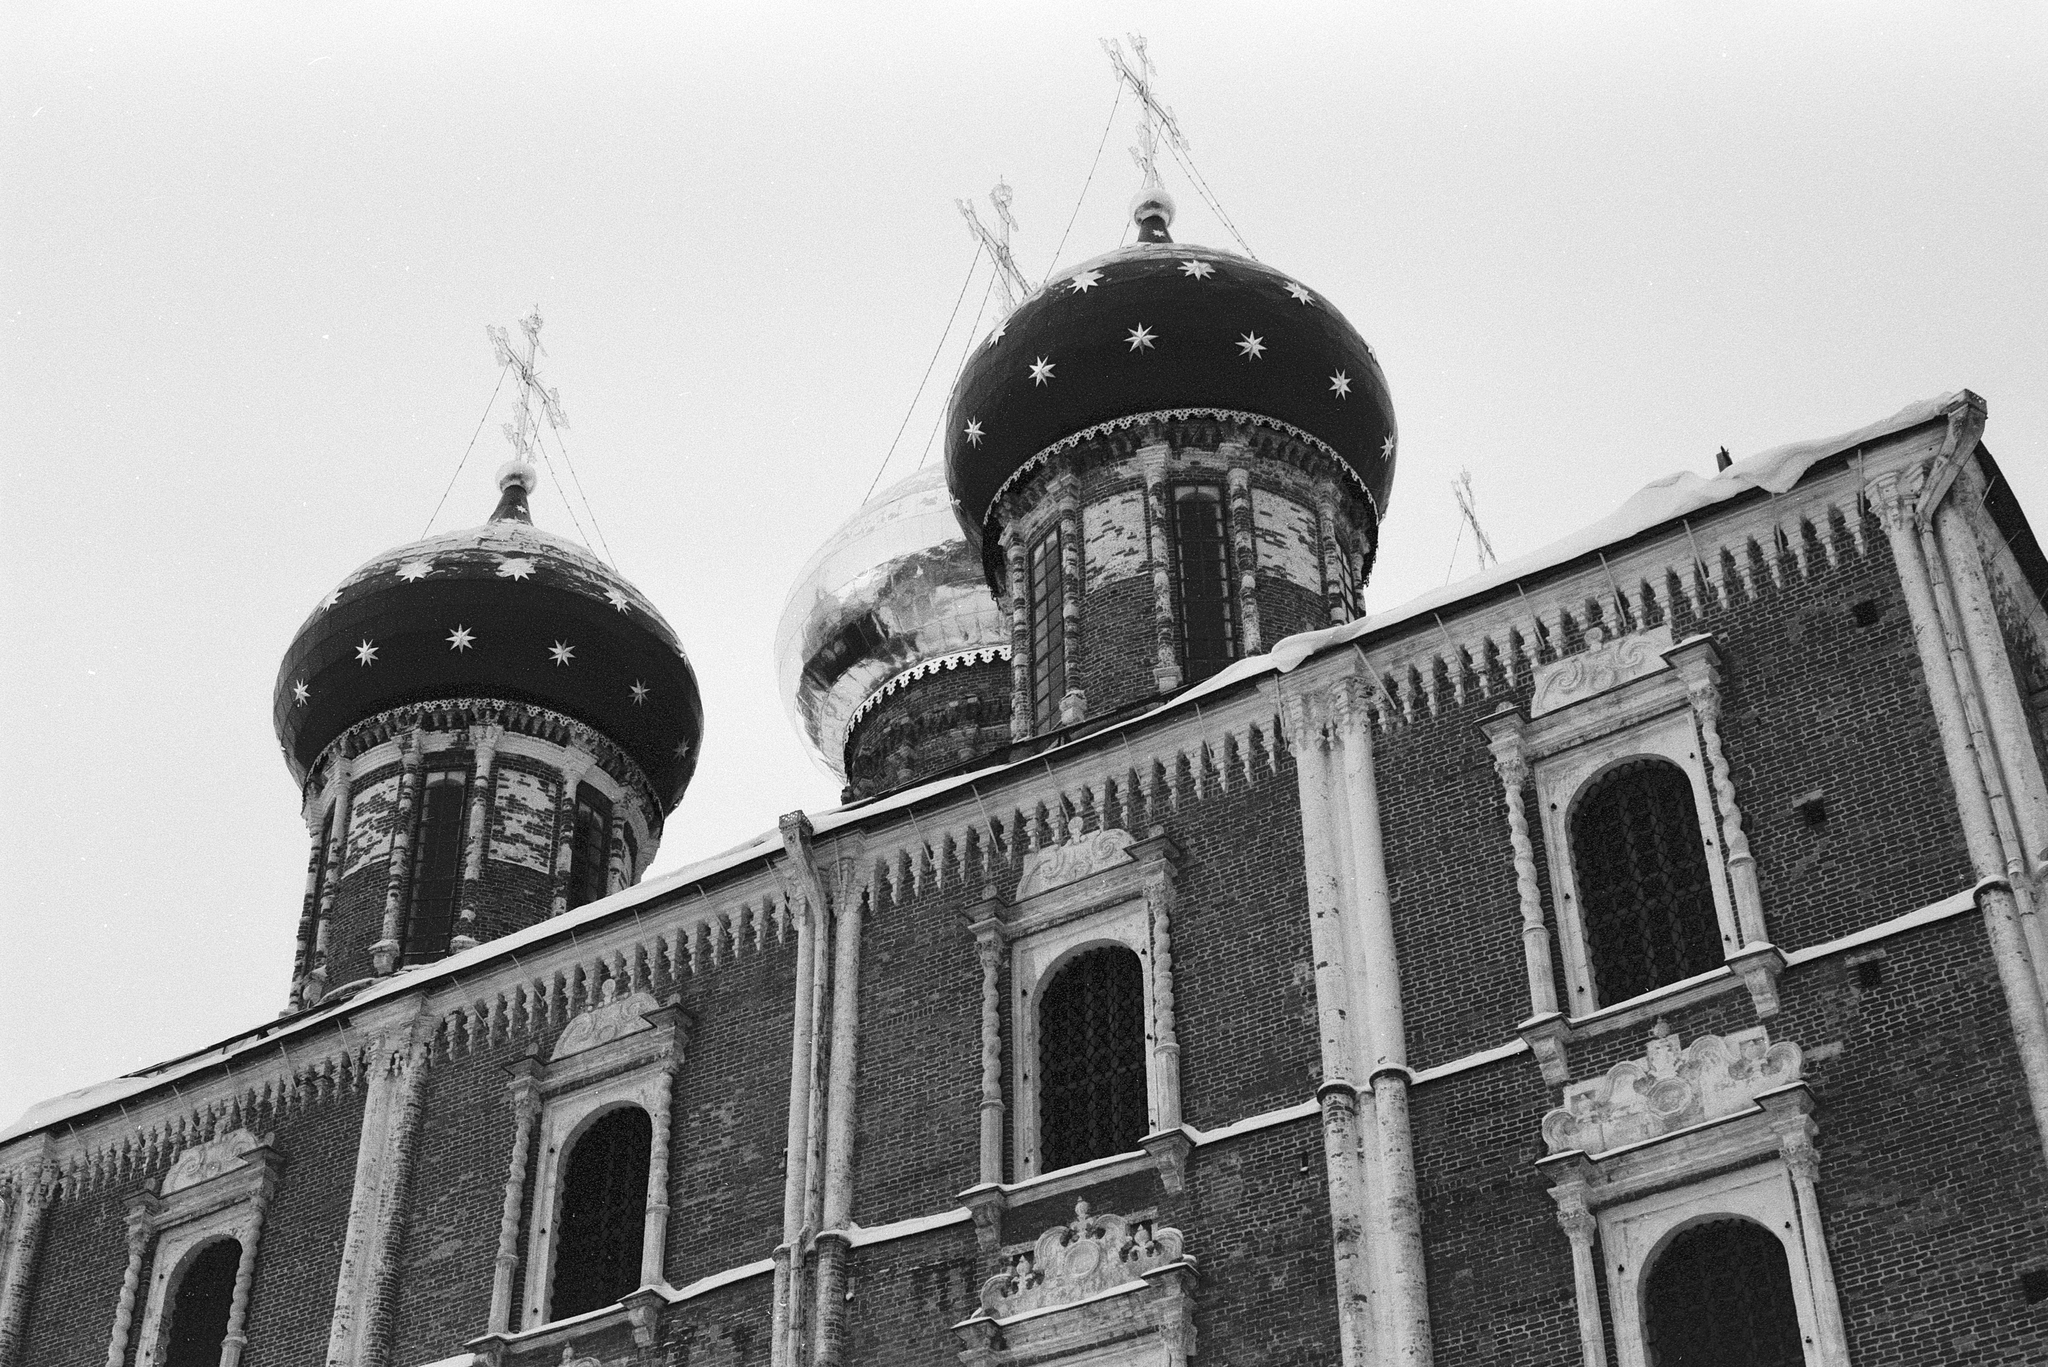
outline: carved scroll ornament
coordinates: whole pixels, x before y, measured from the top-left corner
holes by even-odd
[[[1605,628],[1595,625],[1587,629],[1589,649],[1538,668],[1529,715],[1539,717],[1574,702],[1609,691],[1632,680],[1669,668],[1662,654],[1674,645],[1668,624],[1609,640]]]
[[[1074,1221],[1048,1230],[1038,1237],[1031,1251],[1018,1255],[1009,1270],[986,1281],[979,1296],[985,1314],[1000,1321],[1033,1310],[1078,1302],[1112,1288],[1140,1280],[1145,1273],[1186,1260],[1180,1231],[1112,1214],[1092,1215],[1087,1201],[1079,1201]]]
[[[1771,1042],[1764,1025],[1723,1036],[1703,1035],[1681,1050],[1678,1036],[1666,1033],[1651,1038],[1645,1057],[1617,1063],[1602,1077],[1568,1086],[1563,1105],[1547,1113],[1541,1125],[1548,1151],[1600,1153],[1750,1108],[1759,1094],[1790,1084],[1802,1076],[1803,1052],[1793,1041]]]
[[[244,1155],[261,1146],[264,1141],[246,1129],[239,1128],[227,1132],[208,1142],[184,1150],[162,1179],[159,1191],[161,1196],[168,1196],[244,1166]]]
[[[558,1060],[652,1028],[644,1018],[646,1013],[658,1010],[660,1003],[650,994],[641,990],[619,995],[617,979],[607,979],[602,986],[599,998],[568,1024],[557,1041],[551,1059]]]
[[[1067,840],[1038,851],[1026,859],[1016,894],[1019,901],[1042,892],[1074,882],[1108,868],[1133,862],[1130,850],[1134,838],[1128,831],[1112,828],[1081,835],[1071,833]]]

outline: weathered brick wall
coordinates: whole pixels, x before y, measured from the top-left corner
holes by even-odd
[[[881,699],[851,730],[844,755],[849,793],[857,798],[910,785],[1009,744],[1012,678],[1010,661],[999,659],[943,669],[907,684]]]
[[[1306,631],[1320,630],[1332,625],[1327,605],[1319,591],[1261,570],[1257,578],[1258,602],[1263,648],[1267,650],[1286,636]]]
[[[1129,704],[1156,696],[1157,633],[1153,588],[1149,576],[1108,582],[1086,594],[1082,602],[1079,667],[1070,680],[1084,691],[1090,716],[1108,715]]]

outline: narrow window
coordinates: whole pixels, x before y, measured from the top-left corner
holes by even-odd
[[[207,1244],[187,1263],[171,1303],[168,1334],[165,1340],[164,1367],[218,1367],[228,1327],[234,1287],[242,1252],[239,1242],[229,1239]]]
[[[1715,968],[1725,960],[1690,779],[1676,765],[1661,759],[1642,758],[1624,762],[1596,781],[1578,803],[1570,825],[1572,857],[1597,996],[1603,1006]]]
[[[652,1126],[646,1110],[625,1106],[602,1116],[576,1141],[563,1172],[550,1319],[562,1320],[610,1305],[639,1286]]]
[[[1184,682],[1192,683],[1213,675],[1238,657],[1238,632],[1225,529],[1223,492],[1217,485],[1186,485],[1174,489],[1174,551],[1182,649]]]
[[[1682,1231],[1657,1258],[1644,1285],[1645,1335],[1651,1360],[1663,1367],[1800,1367],[1805,1362],[1787,1258],[1779,1240],[1765,1228],[1744,1218],[1714,1220]]]
[[[429,770],[423,777],[417,848],[414,864],[411,902],[403,955],[407,963],[427,962],[444,956],[449,949],[462,873],[464,829],[467,815],[468,771],[448,768]]]
[[[1085,951],[1063,966],[1044,988],[1039,1003],[1039,1086],[1041,1170],[1049,1171],[1138,1148],[1148,1124],[1142,967],[1135,953],[1120,945]]]
[[[637,843],[630,825],[624,825],[621,832],[624,848],[622,862],[622,877],[630,886],[635,880],[638,864],[638,854]]]
[[[1058,724],[1060,701],[1066,690],[1064,623],[1064,594],[1060,529],[1056,523],[1034,542],[1027,553],[1028,604],[1031,648],[1030,675],[1032,713],[1037,727],[1043,729]]]
[[[572,908],[597,900],[608,893],[609,859],[609,841],[612,810],[609,800],[589,785],[581,785],[577,795],[568,905]]]

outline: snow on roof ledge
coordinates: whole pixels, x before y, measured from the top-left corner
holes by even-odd
[[[1961,390],[1909,405],[1890,417],[1834,437],[1790,443],[1746,458],[1708,478],[1684,470],[1648,483],[1611,513],[1556,542],[1388,610],[1347,624],[1283,638],[1267,654],[1246,658],[1141,715],[1069,743],[1083,743],[1185,707],[1251,678],[1291,671],[1315,655],[1559,565],[1683,516],[1757,490],[1788,492],[1818,461],[1942,417]],[[329,1018],[467,971],[531,944],[542,943],[635,905],[781,850],[779,831],[771,829],[755,839],[642,882],[571,912],[379,982],[354,996],[270,1028],[260,1027],[171,1062],[51,1097],[32,1106],[0,1134],[1,1144],[215,1066],[246,1051],[277,1048],[282,1038],[324,1024]],[[1006,764],[948,776],[885,797],[810,814],[820,836],[902,809],[1004,771]]]

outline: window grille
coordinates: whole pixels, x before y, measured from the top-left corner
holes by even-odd
[[[1064,629],[1064,591],[1061,532],[1056,523],[1032,544],[1027,554],[1027,579],[1031,649],[1030,670],[1032,716],[1040,729],[1058,724],[1060,701],[1066,690],[1066,667]]]
[[[579,787],[574,818],[575,827],[572,851],[568,907],[574,908],[603,897],[608,892],[610,828],[612,811],[610,801],[592,787],[585,785]]]
[[[1218,485],[1178,485],[1174,491],[1174,545],[1184,682],[1192,683],[1213,675],[1238,657],[1238,630],[1226,535],[1223,492]]]
[[[1703,1223],[1681,1232],[1658,1258],[1648,1274],[1644,1295],[1646,1339],[1651,1361],[1662,1367],[1802,1367],[1805,1360],[1788,1262],[1782,1244],[1770,1231],[1748,1219],[1728,1218]]]
[[[1139,958],[1126,947],[1109,946],[1081,953],[1058,971],[1044,988],[1039,1001],[1039,1095],[1042,1172],[1137,1149],[1148,1127],[1143,978]]]
[[[651,1120],[645,1110],[629,1106],[606,1113],[576,1141],[563,1175],[550,1320],[560,1320],[611,1305],[639,1286],[651,1141]]]
[[[468,786],[467,770],[449,768],[429,770],[423,777],[418,835],[404,953],[406,963],[426,962],[446,955],[450,945],[462,874]]]
[[[1724,962],[1718,921],[1690,780],[1676,765],[1661,759],[1642,758],[1624,762],[1599,779],[1579,801],[1570,825],[1572,857],[1595,986],[1602,1006],[1712,969]]]
[[[233,1291],[242,1254],[241,1243],[229,1238],[205,1245],[186,1265],[171,1305],[169,1330],[165,1345],[164,1367],[218,1367],[230,1319]]]

